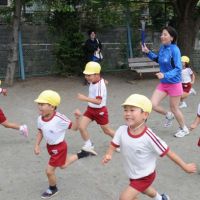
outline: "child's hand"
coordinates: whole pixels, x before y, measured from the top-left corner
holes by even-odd
[[[86,96],[80,93],[78,93],[77,98],[82,101],[84,101]]]
[[[112,158],[112,156],[108,154],[104,155],[104,156],[102,160],[102,164],[105,164],[109,162]]]
[[[187,165],[186,163],[185,169],[184,167],[185,172],[190,173],[195,173],[197,170],[196,164],[194,163],[188,163]]]
[[[74,112],[75,118],[78,119],[79,119],[82,114],[79,109],[76,109]]]
[[[40,153],[40,146],[39,145],[35,145],[34,151],[35,155],[39,155]]]

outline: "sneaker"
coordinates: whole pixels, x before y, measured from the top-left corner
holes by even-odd
[[[58,189],[52,190],[51,190],[48,188],[41,196],[42,199],[48,199],[52,197],[58,193]]]
[[[179,108],[186,108],[187,106],[186,102],[182,101],[183,102],[180,102]]]
[[[196,95],[197,93],[194,88],[191,88],[189,92],[189,94],[191,94]]]
[[[170,112],[167,112],[165,121],[164,126],[165,127],[167,128],[168,127],[172,126],[173,121],[172,123],[173,119],[174,121],[174,114]]]
[[[19,131],[20,129],[20,134],[24,136],[24,137],[28,137],[28,129],[27,125],[23,124],[25,125],[21,125]]]
[[[177,132],[173,135],[176,137],[181,138],[189,134],[189,129],[187,127],[182,129],[180,127]]]
[[[84,145],[82,148],[82,150],[86,151],[87,152],[92,153],[90,154],[96,156],[97,154],[96,150],[95,152],[94,150],[94,146],[92,143],[92,146],[88,146]]]
[[[163,200],[170,200],[169,196],[165,194],[163,194],[161,195],[162,199]]]
[[[119,153],[120,153],[120,148],[119,147],[114,150]]]

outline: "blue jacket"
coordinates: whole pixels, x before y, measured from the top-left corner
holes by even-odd
[[[150,51],[147,55],[150,59],[155,61],[159,63],[160,68],[160,72],[164,74],[164,78],[159,81],[162,83],[180,83],[182,80],[181,75],[182,69],[181,56],[180,51],[176,44],[171,44],[167,45],[162,45],[159,50],[158,55]]]

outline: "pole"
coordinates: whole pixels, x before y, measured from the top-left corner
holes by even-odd
[[[18,44],[19,52],[19,58],[20,72],[20,76],[22,80],[25,80],[25,76],[24,65],[23,55],[22,44],[22,40],[21,31],[19,31],[19,46]]]

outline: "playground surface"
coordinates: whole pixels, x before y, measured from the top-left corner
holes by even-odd
[[[17,131],[0,127],[1,136],[0,145],[0,155],[1,159],[0,170],[0,199],[9,200],[35,200],[39,199],[42,192],[47,189],[48,185],[47,179],[45,173],[45,169],[48,159],[44,140],[41,145],[41,154],[37,157],[33,152],[37,130],[37,121],[38,113],[37,106],[34,101],[40,92],[47,89],[52,89],[58,91],[62,98],[62,102],[57,111],[65,114],[71,119],[73,119],[73,111],[78,107],[83,113],[87,104],[79,101],[75,98],[78,92],[88,94],[88,87],[83,85],[83,77],[70,77],[66,78],[52,77],[39,77],[35,78],[30,78],[24,81],[16,81],[13,87],[8,88],[8,97],[1,96],[1,107],[9,120],[27,124],[29,128],[29,135],[28,139],[23,138]],[[128,179],[123,169],[120,157],[120,153],[115,153],[112,160],[105,166],[101,165],[101,160],[107,149],[111,139],[103,134],[100,128],[93,122],[88,129],[91,134],[91,138],[95,145],[95,149],[99,155],[79,160],[64,170],[57,169],[57,185],[59,189],[59,193],[51,199],[58,200],[117,200],[121,191],[128,185]],[[198,172],[192,175],[187,174],[183,171],[166,157],[159,158],[157,164],[157,177],[153,185],[161,193],[167,193],[171,198],[171,200],[194,200],[199,199],[200,177],[199,171],[200,168],[200,148],[197,147],[197,142],[200,135],[200,126],[185,138],[175,138],[173,135],[178,128],[178,124],[174,121],[173,127],[167,128],[163,128],[164,117],[154,112],[152,112],[147,122],[148,126],[170,146],[170,148],[183,158],[186,162],[195,162],[198,168]],[[155,77],[133,80],[130,73],[126,72],[128,75],[119,75],[113,74],[103,76],[109,81],[107,107],[108,105],[111,126],[116,129],[124,123],[122,113],[121,103],[131,94],[136,93],[143,94],[150,97],[158,81]],[[197,79],[194,88],[198,91],[196,96],[191,95],[187,100],[188,108],[182,109],[184,115],[186,119],[187,125],[190,125],[196,116],[197,107],[200,100],[200,79],[197,75]],[[69,154],[75,153],[79,151],[83,144],[83,140],[78,132],[68,131],[66,135],[66,139],[68,143],[68,150]],[[164,108],[169,108],[167,98],[163,103]],[[141,194],[139,199],[144,200],[151,199]],[[126,81],[132,79],[132,84]]]

